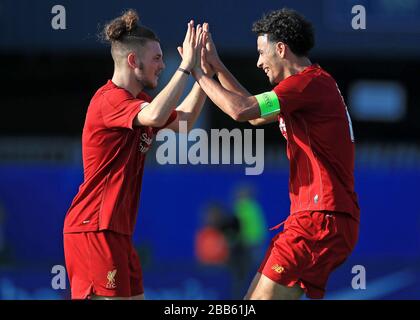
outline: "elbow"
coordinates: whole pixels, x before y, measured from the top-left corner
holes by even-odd
[[[240,100],[230,104],[230,107],[229,105],[231,111],[230,115],[235,121],[242,122],[246,122],[248,121],[256,118],[254,114],[254,108],[252,104],[250,104],[248,99],[241,98],[243,99]]]
[[[150,110],[143,110],[138,113],[137,116],[134,121],[134,125],[139,126],[143,126],[154,127],[158,128],[164,126],[168,120],[170,115],[171,114],[167,115],[157,112],[150,112]]]
[[[183,116],[180,117],[180,121],[182,121],[186,123],[186,126],[184,126],[184,131],[186,128],[186,132],[184,133],[189,133],[192,129],[194,127],[195,121],[191,113],[183,113]]]
[[[161,115],[151,115],[147,120],[147,121],[146,125],[152,127],[159,128],[164,126],[167,120],[166,118]]]
[[[178,124],[176,127],[175,131],[177,132],[184,133],[188,133],[193,129],[195,122],[195,120],[191,113],[184,112],[182,111],[178,111]]]
[[[249,120],[248,116],[247,115],[246,110],[234,110],[231,115],[232,119],[233,119],[238,122],[245,122]]]
[[[172,113],[172,109],[169,113],[163,112],[157,112],[152,114],[149,119],[151,123],[150,126],[152,127],[161,128],[165,126],[170,118]]]
[[[155,119],[150,119],[147,124],[147,126],[156,128],[160,128],[160,127],[164,126],[165,123],[164,122],[159,120],[160,119],[153,120]]]

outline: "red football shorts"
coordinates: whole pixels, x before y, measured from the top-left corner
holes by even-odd
[[[301,287],[309,298],[316,299],[323,298],[328,278],[332,271],[346,260],[354,248],[358,239],[359,223],[345,213],[309,211],[290,214],[284,225],[284,230],[275,236],[258,271],[274,281],[284,286],[291,287],[297,284]]]
[[[138,295],[144,292],[142,281],[142,272],[139,258],[135,249],[132,244],[130,236],[116,233],[104,230],[106,231],[94,232],[70,233],[64,234],[64,248],[67,272],[70,282],[72,299],[88,299],[92,294],[100,296],[115,297],[129,297]]]

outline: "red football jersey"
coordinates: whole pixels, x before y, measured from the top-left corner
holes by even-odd
[[[354,190],[354,171],[355,149],[351,120],[342,96],[334,79],[318,65],[314,64],[306,68],[301,72],[291,76],[280,82],[273,90],[276,94],[280,103],[279,127],[287,141],[287,155],[290,161],[290,173],[289,188],[291,204],[291,213],[303,211],[319,211],[323,210],[343,212],[348,213],[359,221],[359,208],[356,194]]]
[[[159,128],[145,127],[133,127],[133,120],[143,107],[147,105],[152,99],[142,91],[135,99],[127,90],[118,87],[110,80],[98,90],[91,100],[87,113],[82,136],[82,146],[84,173],[84,180],[67,213],[64,225],[64,233],[96,231],[101,230],[111,230],[118,233],[130,235],[133,233],[136,221],[143,173],[146,154]],[[166,125],[175,120],[177,113],[173,111]]]

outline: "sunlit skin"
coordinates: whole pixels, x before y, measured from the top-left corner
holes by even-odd
[[[153,89],[157,87],[160,74],[164,70],[165,66],[163,59],[163,54],[159,42],[155,41],[148,41],[144,46],[131,52],[126,57],[122,54],[115,62],[114,74],[112,80],[117,86],[127,89],[134,96],[145,89]]]
[[[257,63],[257,67],[262,69],[266,74],[271,84],[275,85],[288,77],[301,71],[311,64],[310,60],[306,57],[300,57],[295,55],[285,43],[281,42],[274,42],[270,41],[267,34],[259,35],[257,39],[257,48],[259,56]]]
[[[282,54],[284,56],[284,48],[280,45],[280,50],[276,50],[274,43],[270,42],[267,35],[262,35],[257,37],[257,48],[259,56],[257,63],[257,67],[263,69],[267,76],[271,84],[274,85],[278,83],[285,78],[284,75],[284,67],[281,62],[282,58]]]
[[[134,72],[136,79],[140,86],[144,89],[153,89],[157,87],[160,74],[164,69],[165,65],[163,61],[163,54],[159,43],[155,41],[149,41],[145,46],[142,51],[141,56],[137,59],[139,60],[137,65],[138,67],[134,68]]]

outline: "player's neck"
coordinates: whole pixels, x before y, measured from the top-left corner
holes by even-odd
[[[306,68],[312,64],[308,57],[296,57],[296,58],[290,61],[289,65],[286,69],[286,73],[285,71],[287,77],[301,72]]]
[[[139,83],[135,78],[134,75],[130,74],[129,72],[125,72],[122,70],[115,69],[114,72],[112,79],[112,82],[119,87],[124,89],[130,92],[133,96],[133,97],[137,97],[137,96],[142,90],[143,89]]]

